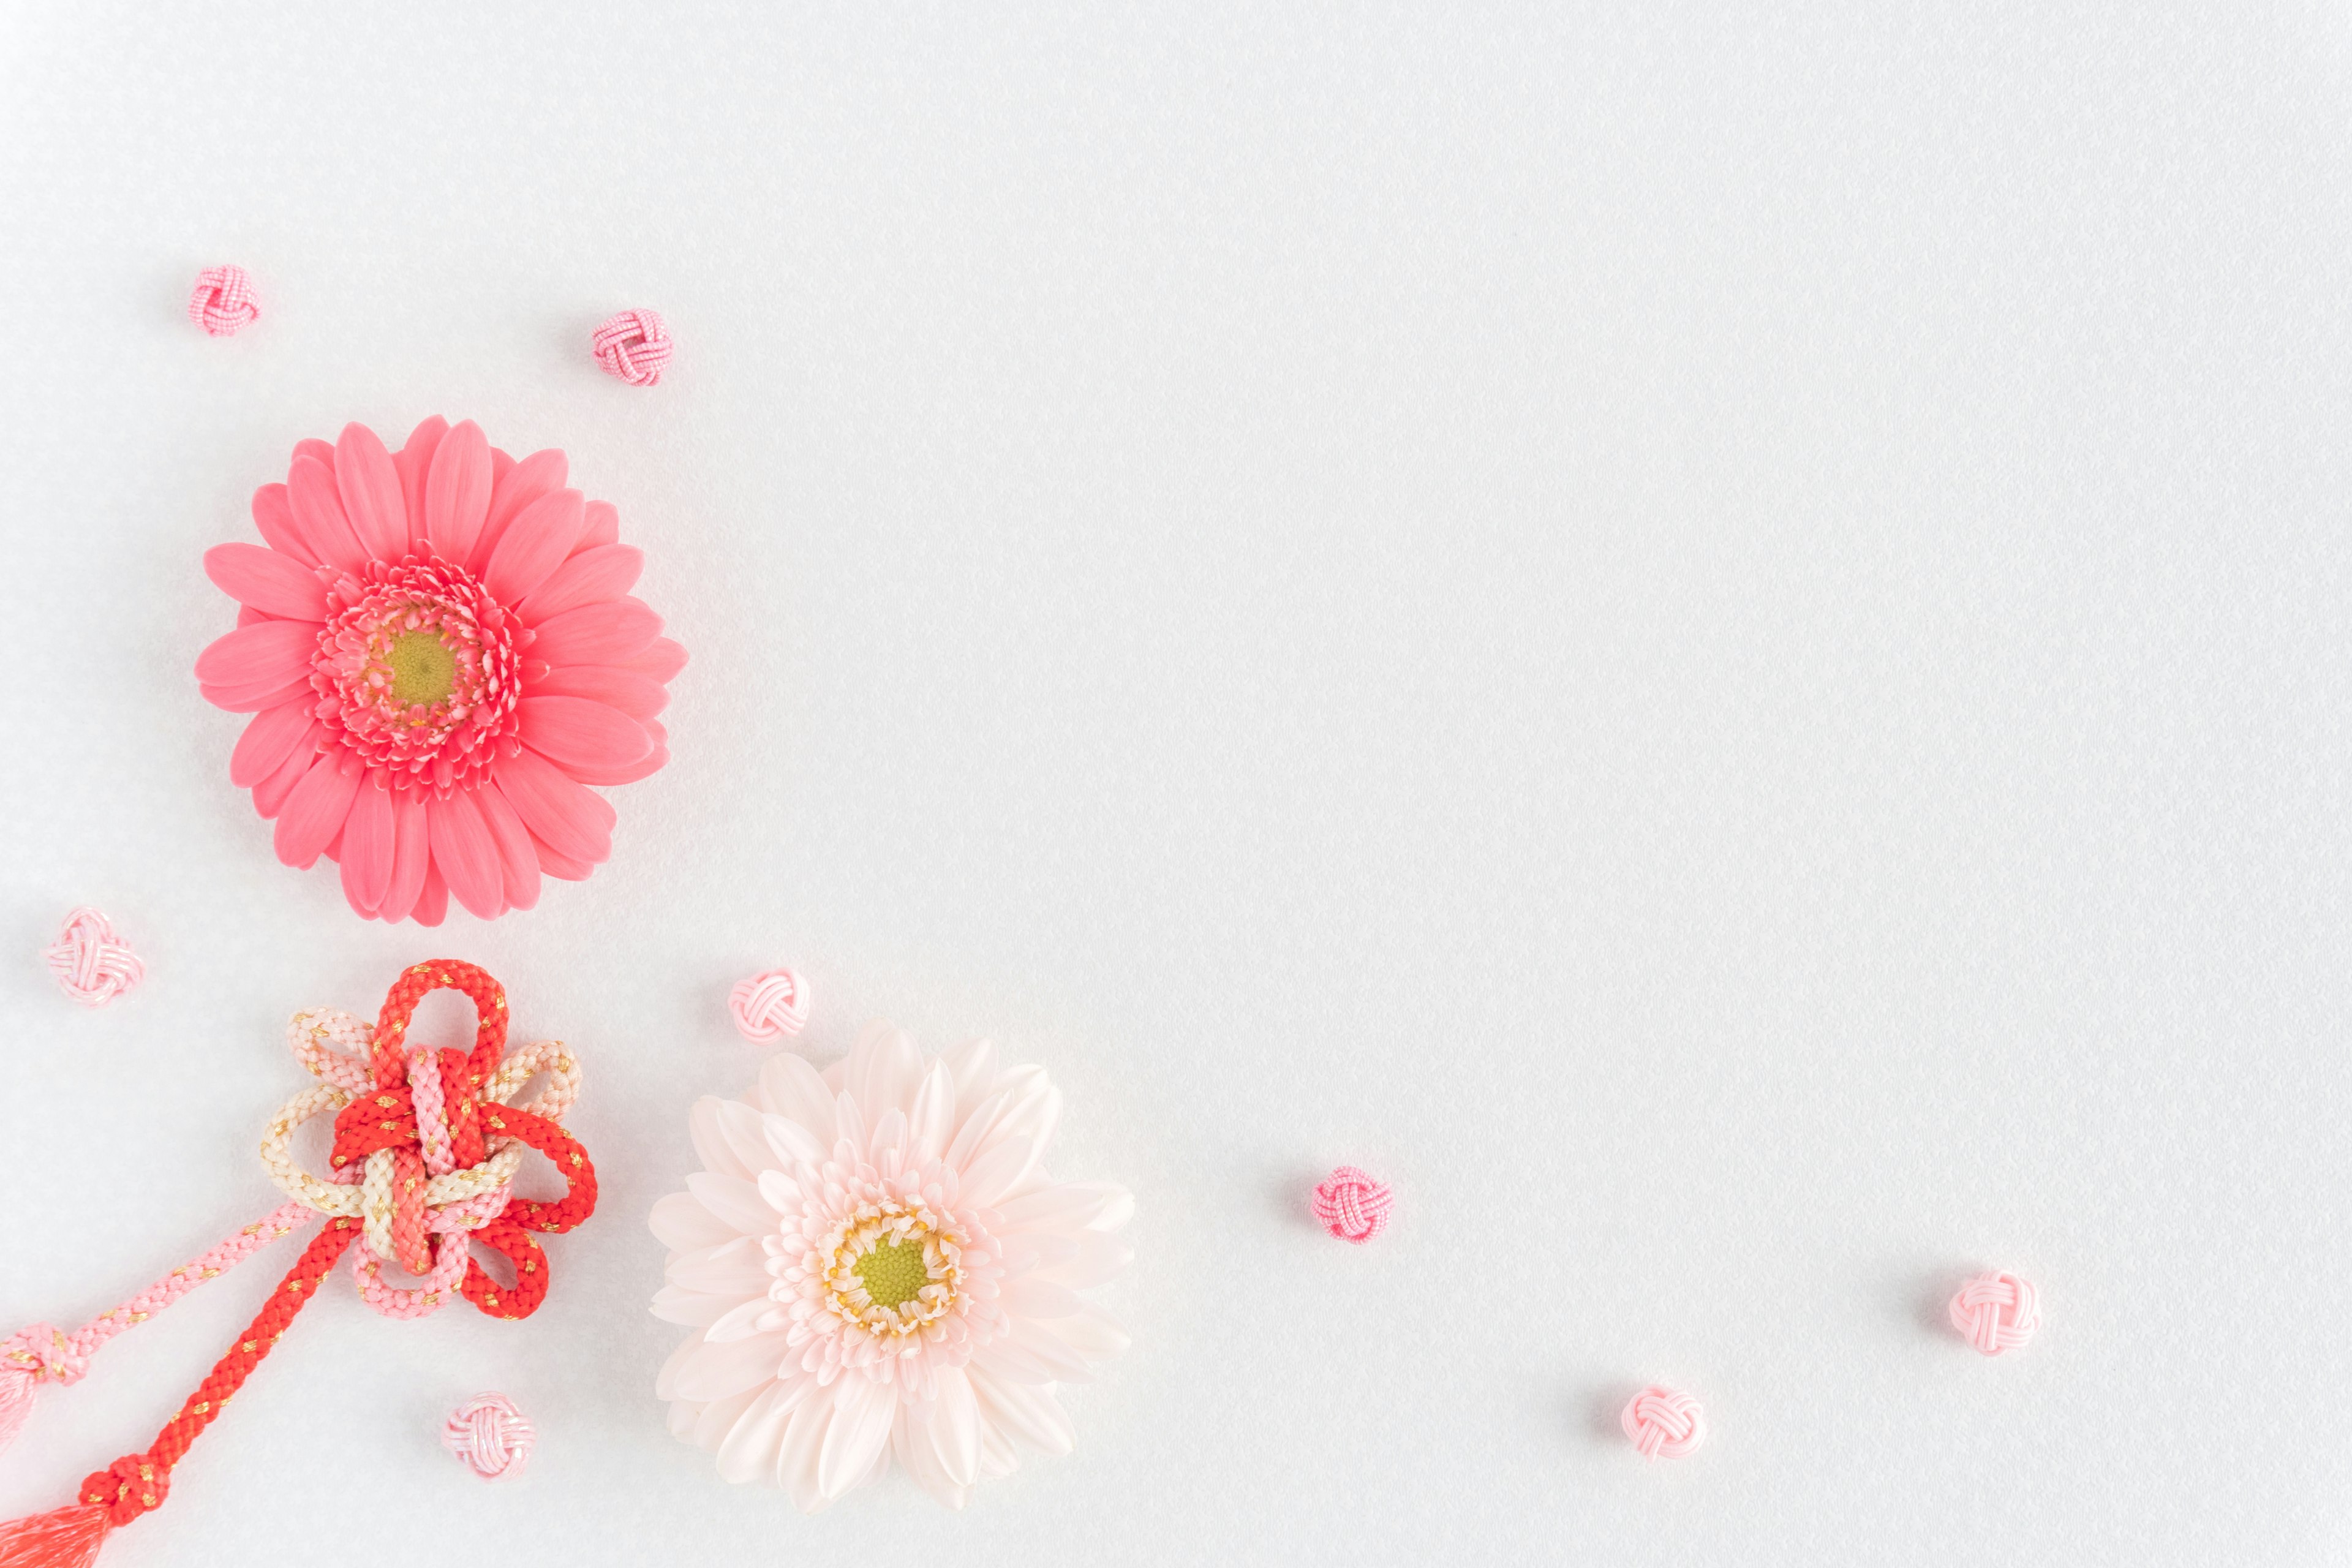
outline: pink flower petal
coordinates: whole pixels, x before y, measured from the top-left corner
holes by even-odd
[[[541,585],[560,566],[581,532],[583,501],[578,490],[562,489],[550,492],[525,508],[502,533],[489,552],[483,578],[485,586],[502,605],[516,605]]]
[[[505,900],[509,907],[522,910],[533,908],[540,894],[541,867],[531,837],[509,803],[495,788],[482,787],[471,793],[499,854]]]
[[[546,619],[589,604],[617,599],[627,594],[642,572],[643,552],[632,546],[611,544],[572,553],[520,604],[518,612],[526,624],[536,626]]]
[[[897,1390],[859,1374],[840,1379],[835,1389],[835,1408],[834,1421],[826,1432],[818,1460],[818,1484],[821,1494],[835,1500],[862,1480],[887,1443],[899,1402]]]
[[[682,670],[688,659],[684,647],[670,638],[658,637],[643,651],[625,661],[626,667],[665,684]]]
[[[609,665],[627,662],[656,638],[662,625],[660,617],[638,599],[625,597],[586,605],[549,618],[539,626],[530,654],[554,668],[584,664]]]
[[[380,438],[365,426],[349,423],[337,440],[334,471],[342,509],[360,543],[371,559],[396,562],[406,553],[408,536],[406,504],[391,458]]]
[[[299,868],[310,868],[341,830],[362,780],[356,771],[346,774],[334,756],[320,755],[292,789],[278,819],[274,838],[275,851],[283,864]]]
[[[290,468],[288,485],[293,520],[307,547],[321,563],[347,572],[359,572],[369,557],[346,517],[331,465],[307,454],[297,457]]]
[[[437,927],[445,917],[449,896],[447,886],[437,866],[428,866],[424,883],[410,916],[419,926]]]
[[[288,488],[280,482],[259,487],[252,497],[251,510],[256,525],[270,548],[289,556],[306,567],[319,564],[318,557],[310,550],[293,519]]]
[[[390,790],[364,782],[353,798],[343,829],[340,858],[342,887],[351,908],[363,915],[373,915],[383,903],[391,886],[396,846],[395,812]]]
[[[326,607],[326,587],[315,572],[278,551],[239,542],[218,545],[205,552],[205,570],[215,584],[248,607],[270,616],[316,623],[323,622]]]
[[[469,419],[449,429],[436,447],[427,479],[425,494],[426,537],[433,551],[452,563],[464,563],[473,554],[492,493],[488,445],[478,426]]]
[[[215,640],[200,654],[194,671],[205,685],[232,689],[248,689],[281,686],[294,679],[307,679],[310,661],[317,649],[320,623],[272,619],[240,627]]]
[[[619,769],[643,758],[652,744],[641,724],[606,704],[573,696],[527,697],[518,705],[519,735],[526,745],[568,771]]]
[[[262,710],[249,721],[232,752],[229,777],[234,787],[251,789],[279,768],[310,740],[316,726],[310,702],[291,701]]]
[[[422,792],[414,788],[392,792],[394,835],[394,857],[386,888],[374,913],[385,921],[396,921],[408,916],[416,905],[425,888],[431,861],[425,801]]]
[[[656,680],[623,667],[580,665],[555,670],[533,682],[530,689],[534,696],[549,697],[561,696],[583,698],[604,702],[639,721],[652,720],[667,705],[668,689]]]
[[[492,780],[533,835],[565,859],[596,865],[609,859],[611,829],[617,817],[610,805],[534,752],[528,749],[500,761]]]
[[[297,442],[290,461],[308,458],[327,467],[331,470],[334,459],[334,447],[330,444],[318,438],[306,438]]]
[[[446,880],[450,893],[469,911],[483,920],[494,919],[504,910],[503,875],[499,852],[472,791],[460,791],[427,801],[426,815],[434,867]]]
[[[253,786],[252,798],[257,814],[265,820],[277,816],[295,786],[304,778],[319,758],[318,743],[325,738],[325,728],[313,722],[308,742],[299,744],[269,775]]]
[[[401,483],[410,552],[422,554],[430,549],[425,521],[425,490],[433,454],[448,427],[445,419],[436,415],[421,422],[411,433],[404,447],[392,458]]]
[[[560,855],[533,834],[530,840],[541,871],[547,876],[572,881],[584,881],[593,874],[593,864]]]
[[[525,510],[547,495],[563,487],[568,471],[567,458],[560,450],[549,449],[534,453],[519,463],[511,463],[499,470],[485,524],[468,562],[462,563],[478,574],[485,570],[505,532]]]
[[[575,552],[604,547],[619,542],[619,522],[617,510],[611,502],[592,500],[586,506],[583,533]]]

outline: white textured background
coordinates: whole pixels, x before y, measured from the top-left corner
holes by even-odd
[[[590,1076],[575,1121],[605,1177],[597,1221],[555,1244],[553,1299],[532,1322],[379,1321],[340,1287],[311,1310],[109,1563],[415,1563],[425,1545],[573,1563],[2339,1563],[2352,1548],[2346,1157],[2352,552],[2352,40],[2336,6],[2245,6],[2209,24],[2079,7],[1624,7],[1011,6],[191,6],[0,5],[0,1321],[78,1321],[275,1202],[251,1152],[264,1118],[301,1083],[278,1038],[299,1005],[373,1009],[404,962],[469,956],[509,983],[522,1029],[572,1040]],[[1138,1347],[1072,1405],[1081,1443],[947,1514],[898,1479],[810,1521],[666,1436],[650,1383],[678,1331],[645,1314],[661,1263],[642,1215],[688,1166],[685,1107],[755,1072],[722,1014],[729,982],[776,960],[812,976],[821,1061],[883,1011],[934,1046],[988,1031],[1071,1091],[1056,1172],[1133,1185],[1139,1263],[1108,1294]],[[286,871],[225,767],[240,721],[201,702],[189,666],[234,616],[197,567],[302,437],[471,416],[512,451],[558,444],[652,557],[643,591],[693,653],[669,712],[674,765],[626,790],[611,866],[491,927],[382,930],[347,913],[331,874]],[[292,1257],[291,1243],[113,1347],[0,1461],[0,1514],[34,1510],[152,1434]],[[69,1008],[30,956],[73,902],[107,907],[151,959],[148,986],[102,1016]],[[545,1433],[525,1484],[480,1488],[435,1447],[439,1415],[478,1386],[511,1391]],[[1980,1362],[1938,1326],[1953,1282],[1998,1263],[2043,1282],[2050,1325],[2024,1357]],[[1610,1428],[1618,1401],[1652,1378],[1701,1392],[1715,1437],[1693,1460],[1644,1467]],[[1339,1247],[1301,1217],[1307,1184],[1344,1158],[1394,1179],[1400,1218],[1378,1247]],[[668,313],[681,357],[652,395],[594,374],[588,329],[632,303]],[[233,258],[258,279],[262,322],[213,342],[181,315],[193,273]]]

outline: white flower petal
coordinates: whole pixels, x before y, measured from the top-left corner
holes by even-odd
[[[702,1336],[698,1332],[681,1342],[665,1362],[656,1377],[656,1397],[665,1400],[677,1400],[674,1385],[677,1371],[702,1342]]]
[[[712,1342],[723,1342],[748,1338],[769,1330],[769,1319],[775,1305],[763,1294],[744,1299],[708,1325],[705,1331],[706,1338]]]
[[[763,1236],[779,1230],[782,1217],[762,1199],[757,1187],[749,1180],[705,1172],[691,1173],[687,1180],[690,1191],[714,1215],[745,1236]]]
[[[762,1131],[772,1157],[782,1170],[789,1172],[801,1163],[817,1164],[822,1163],[826,1146],[798,1120],[782,1115],[771,1115],[762,1120]],[[830,1116],[830,1102],[825,1109]]]
[[[718,1448],[717,1468],[721,1479],[737,1485],[772,1475],[790,1414],[813,1384],[804,1376],[794,1383],[771,1383],[740,1415]]]
[[[664,1246],[677,1252],[711,1246],[733,1238],[740,1232],[710,1214],[690,1193],[667,1194],[654,1205],[649,1217],[650,1228]]]
[[[1120,1207],[1131,1213],[1133,1198],[1122,1188],[1101,1183],[1062,1183],[1000,1203],[996,1207],[1002,1233],[1031,1231],[1068,1232],[1090,1227],[1111,1228],[1098,1223]],[[1112,1226],[1126,1218],[1124,1213],[1110,1222]]]
[[[869,1139],[868,1157],[881,1166],[885,1153],[896,1153],[903,1159],[908,1137],[908,1121],[904,1111],[895,1106],[880,1113],[876,1121]]]
[[[1078,1239],[1076,1256],[1065,1262],[1046,1262],[1038,1269],[1036,1277],[1074,1289],[1090,1288],[1117,1277],[1133,1258],[1133,1248],[1121,1238],[1103,1232],[1084,1232]]]
[[[817,1140],[821,1147],[830,1142],[834,1134],[834,1097],[812,1065],[797,1055],[786,1049],[772,1055],[761,1070],[760,1082],[775,1113],[799,1124]]]
[[[942,1469],[928,1426],[912,1415],[918,1407],[903,1406],[892,1428],[891,1455],[923,1489],[946,1506],[959,1510],[968,1503],[971,1488],[954,1484]]]
[[[869,1119],[878,1119],[887,1110],[908,1110],[922,1075],[922,1058],[910,1038],[896,1026],[879,1020],[867,1026],[846,1059],[842,1087],[860,1102]]]
[[[678,1363],[671,1383],[677,1397],[699,1400],[718,1400],[775,1377],[787,1351],[779,1337],[764,1335],[751,1339],[724,1342],[702,1342]]]
[[[680,1325],[706,1329],[749,1298],[740,1295],[703,1292],[673,1285],[663,1287],[653,1299],[650,1312],[659,1320]]]
[[[818,1463],[818,1489],[829,1500],[837,1500],[863,1479],[887,1442],[899,1401],[897,1390],[858,1373],[840,1379],[835,1391],[835,1417],[825,1435]]]
[[[764,1294],[772,1279],[765,1268],[765,1255],[757,1237],[740,1236],[717,1247],[698,1248],[677,1256],[665,1267],[668,1284],[692,1290],[740,1297]]]
[[[1074,1432],[1067,1416],[1048,1389],[1009,1383],[979,1369],[967,1373],[986,1422],[1001,1426],[1024,1445],[1048,1455],[1066,1455],[1074,1446]]]
[[[747,1176],[754,1176],[770,1163],[773,1155],[763,1131],[764,1114],[741,1101],[722,1099],[718,1105],[719,1127],[731,1153]]]
[[[799,1214],[804,1206],[804,1196],[796,1184],[781,1171],[771,1168],[760,1173],[756,1184],[762,1201],[784,1216]]]
[[[736,1156],[721,1127],[721,1108],[724,1103],[718,1096],[704,1095],[694,1103],[689,1111],[689,1131],[694,1149],[706,1172],[747,1180],[752,1173]]]
[[[943,1154],[953,1129],[956,1092],[953,1076],[943,1062],[934,1062],[924,1075],[908,1112],[910,1161],[932,1161]]]
[[[740,1417],[764,1392],[764,1387],[755,1386],[722,1400],[687,1407],[698,1411],[688,1436],[698,1447],[715,1453]]]
[[[1090,1302],[1082,1302],[1079,1312],[1052,1321],[1045,1326],[1086,1360],[1097,1362],[1108,1361],[1126,1352],[1132,1341],[1112,1315]]]
[[[976,1396],[962,1368],[941,1368],[935,1375],[937,1394],[929,1404],[913,1408],[934,1452],[939,1468],[952,1486],[967,1489],[977,1482],[980,1454],[980,1414]]]
[[[864,1111],[855,1098],[846,1091],[835,1095],[835,1137],[839,1141],[846,1142],[861,1152],[868,1147],[869,1122]]]
[[[819,1391],[802,1400],[793,1412],[778,1453],[773,1479],[803,1512],[812,1514],[821,1511],[828,1502],[819,1488],[818,1464],[824,1439],[835,1417],[835,1402],[831,1391]]]
[[[1015,1186],[1035,1163],[1034,1149],[1025,1138],[1015,1137],[993,1142],[988,1152],[976,1157],[961,1173],[961,1199],[968,1205],[987,1209]]]
[[[947,1052],[940,1059],[954,1078],[957,1092],[954,1122],[958,1126],[993,1092],[998,1054],[992,1041],[982,1038],[968,1041]]]
[[[996,1089],[1008,1096],[1008,1105],[989,1136],[990,1140],[1013,1136],[1029,1138],[1041,1160],[1048,1150],[1063,1110],[1064,1098],[1042,1067],[1024,1066],[1005,1069],[997,1079]],[[979,1152],[986,1152],[985,1142]]]

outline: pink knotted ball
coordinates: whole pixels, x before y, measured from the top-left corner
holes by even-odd
[[[2008,1271],[1993,1271],[1968,1280],[1952,1298],[1948,1310],[1950,1322],[1981,1354],[1991,1356],[2020,1349],[2032,1340],[2041,1325],[2038,1294],[2032,1284]]]
[[[739,1032],[748,1040],[761,1043],[798,1034],[806,1023],[809,1010],[809,993],[806,982],[791,968],[778,968],[750,976],[738,984],[730,994],[730,1013]]]
[[[198,274],[189,304],[190,320],[214,337],[229,337],[258,317],[259,308],[249,275],[241,267],[227,265],[206,268]]]
[[[1311,1208],[1316,1217],[1334,1237],[1360,1245],[1375,1238],[1385,1229],[1393,1200],[1391,1188],[1352,1165],[1342,1165],[1315,1189]]]
[[[592,353],[607,373],[635,386],[656,385],[675,349],[660,313],[650,310],[626,310],[614,314],[597,328],[592,340]]]
[[[116,933],[107,917],[100,910],[83,906],[71,911],[61,927],[57,942],[44,951],[44,957],[60,989],[74,1000],[90,1007],[102,1007],[136,986],[143,978],[143,962]]]
[[[506,1394],[492,1392],[477,1394],[457,1407],[445,1422],[442,1437],[444,1447],[484,1480],[512,1479],[522,1471],[536,1442],[532,1425]]]
[[[1646,1458],[1679,1458],[1696,1450],[1703,1442],[1706,1435],[1702,1405],[1687,1393],[1654,1384],[1634,1394],[1622,1411],[1621,1425],[1627,1436]]]

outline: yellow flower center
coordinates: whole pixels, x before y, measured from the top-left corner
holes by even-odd
[[[895,1309],[915,1297],[929,1281],[924,1249],[919,1241],[908,1240],[877,1244],[856,1261],[854,1270],[870,1298],[879,1306]]]
[[[392,700],[400,704],[431,706],[449,697],[454,686],[457,668],[455,655],[435,630],[418,629],[401,635],[390,647],[390,662],[394,678],[391,691]]]

